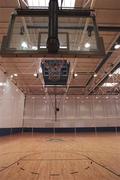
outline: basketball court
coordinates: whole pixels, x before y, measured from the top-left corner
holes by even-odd
[[[7,180],[71,180],[120,180],[120,2],[117,0],[71,0],[69,2],[66,0],[14,0],[10,1],[4,0],[0,0],[0,180]]]

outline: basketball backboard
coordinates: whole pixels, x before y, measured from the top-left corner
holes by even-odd
[[[3,39],[1,51],[1,56],[34,57],[67,57],[71,58],[76,57],[96,57],[104,55],[104,47],[102,39],[99,35],[95,19],[95,14],[93,10],[73,9],[70,10],[66,9],[59,9],[58,18],[58,29],[59,49],[57,53],[48,53],[47,44],[46,46],[48,35],[48,9],[16,9],[14,13],[12,14],[9,26],[7,35]]]

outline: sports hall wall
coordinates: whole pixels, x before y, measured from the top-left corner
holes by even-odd
[[[61,96],[57,97],[57,102],[59,110],[57,114],[57,119],[55,122],[54,107],[54,96],[45,96],[47,97],[39,96],[27,96],[26,99],[25,106],[24,127],[38,128],[39,127],[51,128],[54,127],[58,128],[62,127],[67,128],[80,127],[78,128],[87,127],[91,128],[94,127],[120,127],[120,100],[118,96],[87,96],[89,97],[81,96],[68,96],[66,100],[64,97],[65,96]]]
[[[24,101],[24,94],[8,79],[7,78],[1,70],[0,73],[0,135],[10,134],[12,132],[10,131],[16,132],[20,130],[20,127],[22,127],[23,119]]]

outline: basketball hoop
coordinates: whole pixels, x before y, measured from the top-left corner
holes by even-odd
[[[64,62],[65,61],[53,60],[52,62],[50,61],[46,61],[46,60],[42,63],[44,63],[45,67],[48,71],[48,79],[55,82],[60,80],[61,70],[63,66]]]

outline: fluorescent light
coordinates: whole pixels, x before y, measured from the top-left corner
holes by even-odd
[[[60,49],[67,49],[67,46],[60,46]]]
[[[120,44],[115,44],[114,49],[119,49],[120,48]]]
[[[37,46],[32,46],[32,50],[37,50]]]
[[[88,43],[85,43],[84,47],[86,48],[90,48],[90,43],[86,42]]]
[[[42,45],[39,47],[45,49],[47,47],[44,45]]]
[[[27,0],[29,8],[30,7],[48,7],[49,4],[49,0]],[[75,5],[75,0],[68,0],[70,1],[66,0],[63,0],[62,7],[74,7]],[[60,7],[61,5],[61,0],[58,0],[58,3]]]
[[[60,46],[60,49],[67,49],[67,46]],[[43,49],[48,48],[44,45],[41,45],[40,48]]]
[[[9,76],[12,78],[13,78],[13,75]]]
[[[27,49],[28,47],[27,43],[24,41],[21,43],[21,47],[24,49]]]
[[[15,73],[14,76],[17,77],[19,75]]]
[[[101,86],[104,87],[113,87],[117,85],[119,83],[105,83]]]

